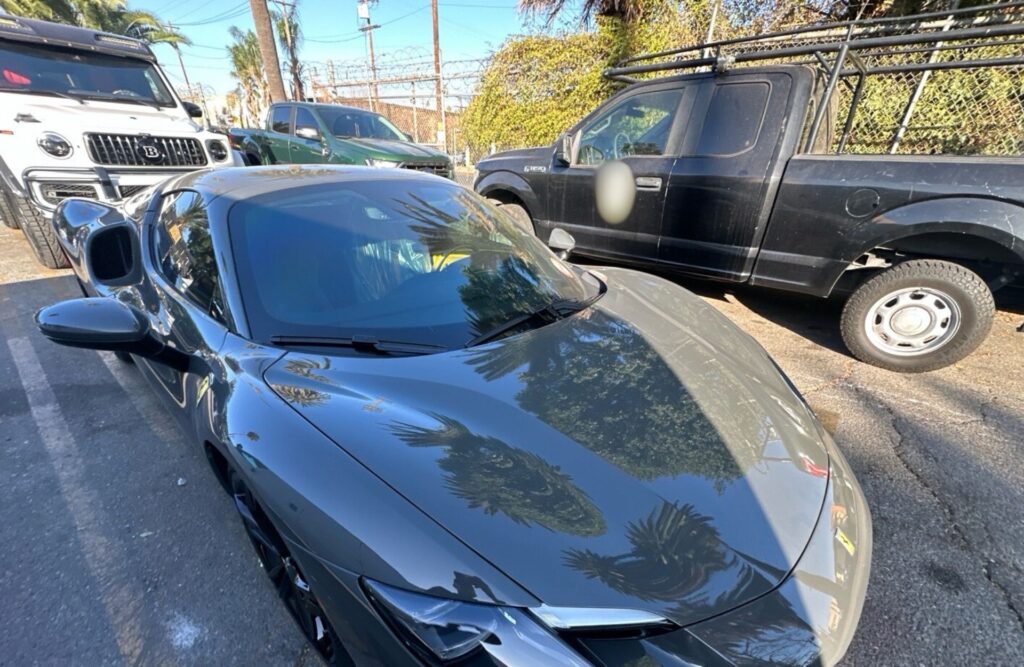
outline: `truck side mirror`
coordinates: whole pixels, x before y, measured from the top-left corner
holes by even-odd
[[[572,151],[572,135],[565,133],[558,138],[554,155],[554,158],[557,165],[565,167],[571,165]]]
[[[568,258],[575,246],[575,239],[568,232],[561,228],[554,228],[550,235],[547,244],[556,254],[559,258],[564,260]]]
[[[203,116],[203,112],[200,106],[196,104],[191,102],[183,101],[183,106],[186,112],[190,118],[200,118]]]
[[[310,127],[302,127],[295,130],[295,135],[298,137],[309,140],[318,140],[322,137],[320,133],[316,128]]]

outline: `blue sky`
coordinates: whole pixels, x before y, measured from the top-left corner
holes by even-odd
[[[183,48],[185,65],[194,84],[197,80],[222,94],[234,88],[224,45],[231,41],[227,31],[232,24],[244,30],[252,27],[248,0],[137,0],[129,3],[132,8],[150,10],[179,27],[196,45]],[[515,0],[440,0],[439,7],[441,49],[444,60],[482,57],[497,48],[508,35],[527,32],[535,22],[517,13]],[[358,28],[355,0],[298,0],[300,23],[305,35],[302,58],[312,61],[365,59],[365,41]],[[432,42],[429,0],[382,0],[371,9],[373,22],[383,26],[374,33],[375,49],[380,54],[418,46],[429,55]],[[182,84],[181,72],[173,52],[168,46],[156,46],[155,50],[165,70],[175,84]]]

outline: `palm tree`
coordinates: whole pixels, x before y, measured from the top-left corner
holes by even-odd
[[[162,22],[153,12],[129,9],[122,0],[0,0],[0,7],[11,14],[74,25],[135,38],[150,44],[167,43],[178,46],[192,44],[187,38],[170,25]]]
[[[303,69],[298,52],[302,42],[302,32],[298,21],[296,5],[291,3],[284,12],[275,12],[273,16],[275,27],[281,47],[287,55],[287,66],[292,79],[292,99],[303,100],[305,97],[302,79]]]
[[[580,10],[580,17],[581,23],[586,23],[598,16],[612,16],[621,18],[627,22],[633,22],[641,16],[645,3],[641,0],[583,0]],[[519,0],[519,7],[521,12],[545,15],[549,23],[568,6],[575,6],[565,0]]]
[[[244,32],[233,26],[228,30],[234,42],[227,47],[232,67],[231,75],[238,81],[239,96],[243,102],[242,115],[247,117],[239,119],[244,125],[256,121],[260,118],[268,100],[267,85],[262,64],[262,59],[256,34],[250,30]]]
[[[268,85],[268,90],[271,102],[278,102],[287,100],[285,92],[270,15],[267,5],[266,0],[249,0],[260,53],[262,57],[262,63]]]

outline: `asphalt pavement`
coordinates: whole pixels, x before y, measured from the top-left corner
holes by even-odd
[[[107,354],[60,348],[36,334],[31,317],[40,306],[79,294],[70,273],[44,270],[35,263],[19,233],[0,227],[0,559],[0,664],[317,665],[264,576],[229,501],[210,472],[199,448],[183,437],[136,370]],[[838,310],[834,304],[750,290],[728,293],[717,285],[682,281],[752,334],[772,353],[808,399],[849,459],[866,493],[874,517],[874,563],[863,617],[846,665],[1024,665],[1024,334],[1015,330],[1024,320],[1024,309],[1012,304],[998,314],[992,336],[978,352],[957,366],[925,375],[897,375],[856,362],[845,353],[836,332]]]

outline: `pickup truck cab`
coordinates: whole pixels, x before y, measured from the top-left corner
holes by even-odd
[[[1017,157],[914,156],[831,154],[831,125],[826,118],[812,146],[804,144],[826,83],[819,70],[807,65],[769,65],[671,76],[632,84],[591,113],[551,146],[495,154],[479,162],[475,190],[499,203],[546,241],[556,227],[573,235],[577,254],[652,268],[675,270],[702,277],[824,297],[849,294],[841,324],[844,341],[857,358],[897,371],[926,371],[948,365],[969,354],[988,334],[994,315],[993,291],[1024,276],[1024,159]],[[622,222],[605,222],[595,204],[595,181],[602,165],[613,160],[630,166],[636,190],[631,212]]]
[[[206,167],[242,164],[230,151],[226,136],[204,130],[192,119],[202,115],[199,107],[179,99],[147,46],[137,40],[76,27],[9,16],[0,16],[0,219],[9,227],[22,229],[39,262],[54,269],[68,266],[50,223],[53,211],[64,198],[76,197],[115,202],[175,175]]]
[[[322,163],[327,164],[350,164],[384,168],[408,168],[453,178],[452,161],[445,153],[430,147],[414,143],[411,138],[380,114],[348,106],[297,102],[274,103],[268,111],[263,129],[231,129],[229,133],[233,146],[243,154],[247,163],[253,165]]]

